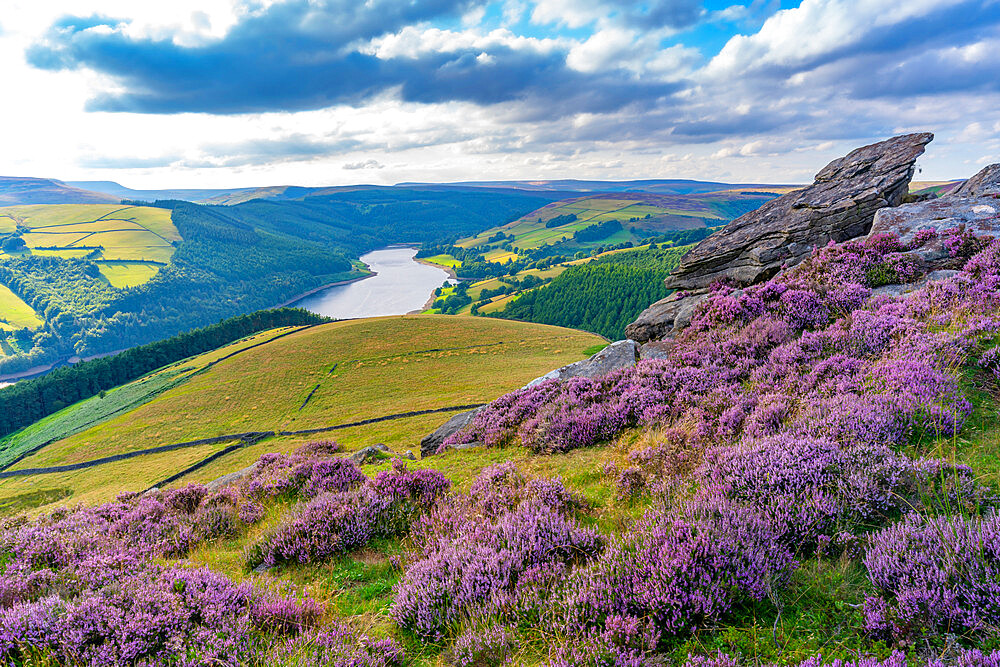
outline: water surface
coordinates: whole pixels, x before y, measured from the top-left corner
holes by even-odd
[[[435,288],[439,287],[450,277],[444,270],[414,261],[417,250],[411,247],[389,247],[368,253],[359,258],[378,275],[346,285],[331,287],[312,294],[290,305],[306,309],[317,314],[340,319],[404,314],[422,308],[428,300]]]

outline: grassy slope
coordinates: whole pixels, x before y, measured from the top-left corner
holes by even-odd
[[[351,422],[378,416],[488,401],[560,365],[584,358],[583,349],[602,341],[598,336],[573,330],[499,320],[409,316],[339,322],[301,331],[199,371],[229,350],[212,352],[159,371],[160,375],[181,371],[189,378],[139,407],[49,445],[18,463],[14,469],[67,464],[172,443],[229,433],[262,430],[297,430]],[[73,499],[91,502],[109,499],[122,490],[140,490],[226,445],[211,445],[195,458],[184,454],[146,456],[114,464],[118,472],[106,474],[111,465],[77,472],[0,480],[0,500],[49,488],[73,490]],[[420,438],[448,417],[438,414],[380,423],[336,432],[334,436],[351,450],[380,441],[399,449],[415,449]],[[10,438],[22,451],[47,440],[58,427],[70,429],[106,401],[109,410],[128,394],[142,394],[137,385],[145,381],[154,391],[160,386],[150,378],[76,405]],[[197,479],[208,479],[245,466],[265,452],[285,450],[303,438],[283,438],[263,442],[227,456],[198,472]],[[299,407],[317,384],[319,388],[304,409]]]
[[[624,229],[614,235],[594,241],[575,244],[583,249],[628,241],[641,242],[642,237],[632,234],[628,229],[635,227],[657,233],[669,230],[693,229],[721,224],[762,203],[761,197],[771,197],[788,189],[779,187],[760,191],[738,189],[706,194],[675,196],[652,195],[647,193],[621,193],[570,199],[552,203],[507,224],[458,241],[456,245],[467,248],[482,246],[487,260],[502,263],[517,256],[488,242],[489,237],[499,232],[516,237],[511,243],[514,247],[532,249],[570,239],[575,232],[596,224],[612,220],[620,221]],[[544,223],[560,215],[576,214],[577,220],[547,229]],[[747,202],[752,198],[756,203],[748,208]]]
[[[23,328],[36,329],[42,325],[43,321],[30,305],[26,303],[6,286],[0,285],[0,330],[11,331]]]

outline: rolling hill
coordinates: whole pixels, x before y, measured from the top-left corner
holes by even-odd
[[[117,203],[119,198],[105,193],[89,191],[55,179],[22,177],[0,177],[0,206],[17,205],[43,204],[84,203]]]
[[[431,411],[484,402],[502,392],[512,390],[554,367],[584,358],[584,350],[603,343],[601,337],[574,330],[490,319],[407,316],[339,322],[325,325],[262,332],[215,351],[177,362],[124,386],[75,404],[0,441],[0,465],[6,475],[19,470],[76,464],[181,442],[190,442],[237,433],[318,429],[401,413],[424,412],[408,417],[333,431],[349,452],[381,441],[396,450],[417,449],[419,438],[449,416]],[[231,447],[237,437],[70,471],[0,479],[0,507],[10,511],[36,502],[103,502],[124,491],[141,491]],[[182,476],[177,483],[207,480],[243,467],[267,451],[288,451],[309,437],[305,434],[257,440],[210,462],[198,471]]]

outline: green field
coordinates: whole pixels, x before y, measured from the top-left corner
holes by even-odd
[[[0,208],[0,233],[20,235],[27,247],[27,251],[14,253],[20,256],[28,253],[66,258],[89,258],[98,265],[100,272],[111,286],[118,288],[134,287],[148,282],[171,257],[181,236],[171,221],[169,210],[158,208],[91,204],[87,205],[39,205]]]
[[[63,465],[173,443],[239,432],[310,429],[399,413],[485,402],[559,366],[584,358],[583,350],[603,340],[598,336],[573,330],[501,320],[423,316],[407,316],[339,322],[303,330],[211,366],[207,365],[232,351],[274,336],[274,331],[177,364],[128,385],[70,407],[0,442],[10,452],[7,461],[52,439],[59,439],[17,463],[13,469]],[[30,493],[71,493],[71,501],[95,502],[112,498],[122,490],[141,490],[199,460],[185,449],[175,456],[142,456],[81,471],[0,480],[0,502]],[[335,438],[351,450],[381,441],[398,450],[416,449],[420,438],[446,419],[448,415],[433,414],[336,431]],[[199,472],[198,479],[209,478],[243,467],[267,451],[282,451],[303,438],[270,439],[223,457]],[[222,444],[199,448],[200,459],[226,446]]]
[[[38,329],[44,322],[33,309],[6,286],[0,285],[0,331],[12,331],[24,328]]]
[[[696,229],[721,225],[759,206],[766,201],[792,188],[779,187],[761,191],[738,189],[691,195],[658,195],[646,193],[622,193],[582,197],[551,203],[509,223],[457,241],[455,245],[461,248],[474,248],[481,251],[487,261],[500,263],[520,259],[517,250],[532,250],[559,243],[570,254],[580,250],[587,251],[604,246],[628,243],[640,244],[665,232]],[[594,240],[573,240],[574,233],[608,221],[619,221],[622,230]],[[546,222],[562,216],[576,217],[554,227],[545,227]],[[507,237],[500,241],[489,241],[500,232]]]

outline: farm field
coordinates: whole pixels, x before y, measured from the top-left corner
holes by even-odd
[[[622,230],[597,240],[576,242],[573,247],[586,248],[626,242],[641,243],[643,239],[665,231],[695,229],[723,224],[791,188],[778,187],[765,191],[738,189],[705,194],[669,196],[638,193],[598,195],[564,200],[547,205],[512,222],[457,241],[455,245],[462,248],[482,248],[487,260],[502,263],[517,258],[517,253],[503,247],[507,242],[513,248],[534,249],[564,241],[571,242],[574,233],[598,224],[613,221],[621,222]],[[547,229],[545,223],[563,216],[567,222]],[[508,237],[501,243],[489,241],[499,232]],[[633,233],[632,228],[642,230],[645,234]]]
[[[19,235],[26,245],[26,250],[12,253],[16,255],[33,254],[66,258],[85,258],[94,261],[105,280],[112,286],[118,288],[134,287],[148,282],[170,259],[182,237],[171,221],[169,210],[159,208],[96,204],[78,205],[65,204],[22,206],[0,208],[0,234]]]
[[[81,402],[8,438],[7,443],[21,453],[64,433],[65,437],[18,462],[11,469],[64,465],[157,446],[239,432],[308,429],[409,412],[485,402],[557,367],[585,357],[583,351],[603,339],[585,332],[510,321],[460,317],[408,316],[338,322],[301,331],[210,366],[212,362],[238,348],[274,335],[274,331],[177,364],[99,397]],[[0,480],[0,501],[29,493],[71,493],[70,500],[104,501],[125,490],[139,490],[186,467],[157,454],[79,471]],[[382,441],[397,449],[416,449],[419,438],[447,419],[448,414],[433,414],[336,431],[335,438],[351,450]],[[290,448],[302,438],[270,439],[221,458],[198,473],[202,476],[221,474],[240,468],[265,452]],[[107,466],[136,471],[94,482]],[[103,421],[77,432],[79,425],[103,416]],[[227,446],[213,444],[202,457]],[[121,413],[117,406],[138,404]]]
[[[32,308],[6,286],[0,285],[0,331],[8,332],[24,328],[36,329],[42,325],[43,321]]]

